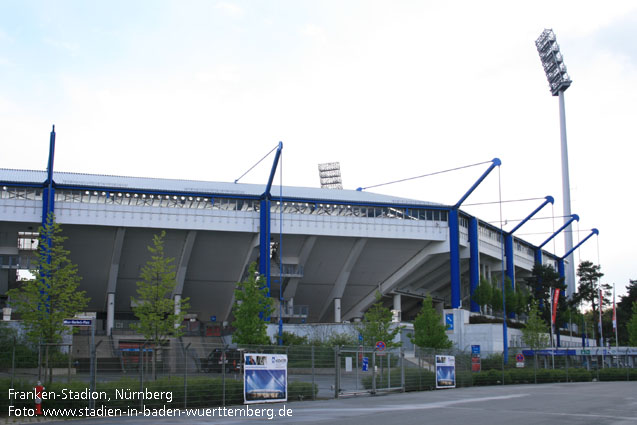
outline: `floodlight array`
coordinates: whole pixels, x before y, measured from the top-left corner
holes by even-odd
[[[559,46],[556,41],[556,36],[552,29],[545,29],[535,43],[545,72],[547,77],[552,95],[557,96],[560,91],[565,91],[571,85],[572,81],[567,72]]]
[[[341,175],[340,166],[340,162],[334,162],[330,163],[326,163],[320,164],[318,166],[321,188],[334,189],[343,189]]]

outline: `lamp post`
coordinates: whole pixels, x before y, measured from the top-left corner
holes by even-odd
[[[563,214],[565,223],[570,219],[571,215],[570,184],[569,177],[568,155],[566,131],[564,93],[570,86],[572,82],[567,72],[559,46],[556,41],[555,34],[552,29],[545,29],[535,42],[549,85],[551,95],[559,97],[560,133],[561,139],[562,180],[563,202]],[[567,296],[571,297],[575,291],[575,267],[571,256],[565,271],[565,278],[567,289]],[[571,252],[573,245],[572,231],[568,228],[564,235],[565,243],[565,252]]]

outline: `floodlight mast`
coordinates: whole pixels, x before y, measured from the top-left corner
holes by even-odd
[[[342,182],[340,167],[340,162],[333,162],[331,163],[323,163],[318,165],[321,188],[332,189],[343,189]]]
[[[556,36],[552,29],[545,29],[535,42],[549,85],[551,95],[559,97],[560,132],[561,140],[562,180],[563,204],[563,214],[565,223],[570,219],[571,213],[570,186],[567,141],[566,133],[565,112],[564,91],[569,88],[572,82],[567,72],[559,46],[556,41]],[[566,269],[565,277],[567,289],[567,296],[571,297],[575,291],[575,266],[571,258]],[[573,248],[573,233],[569,227],[564,234],[565,252],[571,252]]]

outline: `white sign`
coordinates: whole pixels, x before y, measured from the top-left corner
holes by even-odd
[[[90,319],[63,319],[63,324],[69,326],[91,326],[92,324],[92,320]]]
[[[352,372],[352,357],[346,357],[345,360],[345,371],[348,372]]]

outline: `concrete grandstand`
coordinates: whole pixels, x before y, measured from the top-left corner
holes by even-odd
[[[167,231],[166,252],[176,259],[177,283],[173,297],[190,297],[189,319],[214,327],[230,321],[235,284],[245,276],[250,263],[257,260],[268,278],[271,295],[281,303],[273,317],[287,323],[343,322],[360,319],[379,291],[402,319],[413,319],[424,296],[431,294],[439,308],[479,310],[470,298],[481,276],[500,277],[503,270],[513,281],[529,275],[536,261],[544,261],[563,271],[564,257],[559,257],[462,211],[460,206],[485,176],[501,162],[495,158],[484,174],[455,206],[376,194],[364,191],[272,186],[272,177],[267,185],[162,179],[53,172],[51,157],[48,171],[0,169],[0,295],[18,284],[18,271],[30,269],[38,227],[48,210],[54,212],[68,239],[65,245],[82,278],[81,287],[91,299],[88,310],[97,314],[97,329],[110,336],[115,329],[126,329],[135,318],[130,307],[141,268],[148,258],[147,248],[153,235],[163,229]],[[529,217],[553,199],[549,197]]]

